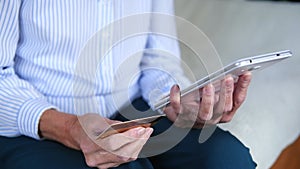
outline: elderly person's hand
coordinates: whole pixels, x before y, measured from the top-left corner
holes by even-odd
[[[100,169],[104,169],[118,166],[121,164],[135,160],[152,133],[153,129],[148,127],[149,128],[140,127],[131,129],[125,132],[116,134],[103,138],[99,138],[100,133],[106,129],[111,124],[118,122],[102,117],[97,114],[89,113],[76,117],[76,116],[56,111],[57,110],[47,110],[43,115],[41,119],[40,128],[41,135],[46,138],[57,141],[71,148],[82,151],[88,166],[92,167],[96,167]],[[56,125],[49,125],[54,124]]]
[[[252,75],[250,71],[238,77],[238,82],[234,83],[234,79],[230,76],[226,76],[225,79],[220,82],[221,86],[219,91],[215,92],[214,86],[210,84],[201,89],[195,91],[181,98],[180,95],[180,90],[177,85],[173,86],[170,92],[170,104],[166,106],[163,110],[164,112],[171,121],[175,122],[175,125],[182,127],[188,127],[201,128],[205,124],[215,124],[223,122],[230,122],[234,115],[245,99],[247,94],[248,87],[250,83]]]

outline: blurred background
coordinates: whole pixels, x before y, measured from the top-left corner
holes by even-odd
[[[300,133],[300,110],[299,112],[300,95],[300,3],[286,1],[232,0],[175,0],[176,15],[186,19],[204,32],[208,37],[215,47],[224,65],[225,65],[239,58],[271,52],[288,49],[293,52],[293,57],[261,71],[254,73],[248,96],[246,101],[234,118],[231,123],[219,125],[224,129],[231,131],[237,137],[247,146],[249,147],[254,159],[258,164],[258,169],[265,169],[270,167],[284,148],[298,137]],[[195,70],[201,67],[193,58],[189,51],[182,47],[182,53],[184,61]],[[178,25],[178,31],[184,31],[184,28]],[[202,76],[200,69],[199,76]]]

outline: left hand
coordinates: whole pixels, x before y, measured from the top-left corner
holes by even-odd
[[[180,88],[176,85],[173,86],[170,92],[170,104],[166,106],[163,110],[164,112],[171,121],[175,122],[175,125],[181,127],[189,127],[200,128],[204,126],[204,124],[214,124],[226,122],[232,121],[231,120],[238,109],[246,99],[247,92],[252,76],[251,72],[248,72],[238,77],[238,82],[234,83],[234,79],[230,76],[228,76],[220,82],[221,86],[220,91],[215,92],[214,86],[210,84],[201,89],[195,91],[181,98],[180,95]],[[201,98],[199,102],[199,99],[201,94]]]

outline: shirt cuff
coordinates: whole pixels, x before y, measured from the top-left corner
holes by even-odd
[[[27,101],[21,106],[18,116],[18,127],[21,134],[35,139],[41,139],[38,133],[39,124],[40,118],[44,112],[45,111],[52,108],[56,109],[57,108],[46,101],[42,99],[31,99]]]

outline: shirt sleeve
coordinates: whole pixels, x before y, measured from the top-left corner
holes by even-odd
[[[179,85],[181,89],[187,87],[190,83],[189,79],[185,75],[181,66],[181,62],[179,46],[177,39],[173,37],[176,36],[176,27],[174,15],[174,6],[172,0],[154,0],[152,5],[154,16],[151,21],[150,33],[147,40],[146,49],[140,65],[142,70],[142,75],[139,82],[140,84],[143,98],[153,107],[153,104],[163,96],[169,93],[171,87],[175,84]],[[160,30],[165,31],[167,27],[167,35],[163,31],[160,35]],[[167,23],[165,22],[167,19]]]
[[[41,93],[36,91],[34,87],[24,79],[20,79],[14,70],[14,60],[17,48],[19,37],[19,11],[21,4],[21,0],[9,0],[5,1],[0,1],[0,47],[0,135],[3,136],[12,137],[21,135],[25,135],[39,140],[38,127],[40,117],[45,110],[55,107],[48,103]]]

